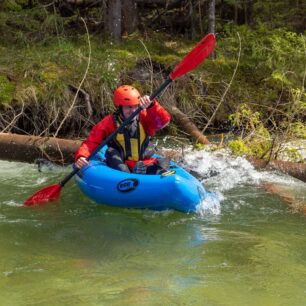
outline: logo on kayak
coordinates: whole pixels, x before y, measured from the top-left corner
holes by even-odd
[[[117,186],[117,190],[121,192],[129,192],[135,189],[136,189],[139,184],[139,181],[136,179],[126,179],[121,181],[120,181]]]

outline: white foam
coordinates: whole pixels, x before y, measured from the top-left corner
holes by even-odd
[[[221,214],[221,202],[225,199],[224,192],[227,192],[235,188],[248,185],[260,187],[267,183],[283,184],[289,186],[295,190],[305,188],[305,183],[278,171],[273,171],[263,170],[257,171],[249,161],[242,157],[234,157],[229,154],[231,153],[224,150],[220,151],[208,152],[203,150],[197,151],[189,150],[184,157],[182,166],[196,176],[203,184],[208,193],[212,192],[218,196],[208,197],[197,207],[197,212],[201,217],[209,215],[217,216]],[[238,207],[245,204],[239,201],[238,201],[236,205]]]
[[[3,204],[8,206],[17,207],[21,206],[21,204],[13,200],[8,200],[10,201],[5,201],[1,204],[3,205]]]
[[[205,197],[197,207],[196,209],[197,213],[201,216],[214,215],[216,216],[221,214],[221,200],[222,202],[224,198],[223,195],[219,192],[213,193],[207,192]]]
[[[225,152],[188,151],[184,158],[183,166],[196,173],[201,182],[212,191],[219,191],[221,192],[229,190],[242,185],[252,185],[258,186],[264,183],[283,183],[295,186],[301,184],[301,182],[285,174],[275,171],[259,171],[255,169],[251,163],[242,157],[233,157]]]

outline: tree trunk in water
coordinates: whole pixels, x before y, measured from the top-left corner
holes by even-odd
[[[265,160],[252,158],[248,158],[248,159],[256,169],[265,169],[270,170],[268,169],[278,170],[289,175],[301,180],[302,181],[306,182],[306,164],[300,163],[289,162],[287,161],[273,160],[267,163]]]
[[[123,0],[122,9],[122,32],[125,34],[129,34],[133,33],[137,29],[138,21],[138,13],[137,4],[135,0]]]
[[[282,184],[272,183],[268,183],[263,186],[266,191],[272,194],[275,194],[288,204],[294,211],[304,213],[302,214],[306,215],[306,201],[297,197],[297,195],[291,190],[287,188],[285,188],[289,186],[280,185]]]
[[[122,5],[121,0],[109,0],[108,3],[107,11],[106,24],[106,30],[110,37],[114,42],[120,42],[121,40],[122,19],[121,10],[122,9]]]
[[[80,145],[81,141],[61,139],[52,137],[50,138],[34,136],[30,136],[7,133],[0,133],[0,159],[33,163],[38,159],[43,159],[60,164],[72,163],[73,161],[74,154]]]
[[[177,120],[186,133],[188,133],[196,143],[205,144],[210,144],[210,141],[204,136],[190,119],[182,112],[175,106],[171,106],[170,108],[170,112],[173,117]]]

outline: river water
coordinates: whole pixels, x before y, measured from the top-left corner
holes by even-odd
[[[199,152],[186,153],[183,163],[186,168],[195,173],[208,190],[217,192],[220,202],[202,203],[198,213],[186,214],[174,211],[158,212],[122,209],[96,205],[81,194],[72,181],[62,190],[60,201],[56,204],[39,207],[22,207],[23,201],[34,192],[45,186],[56,183],[69,172],[70,168],[44,167],[40,173],[35,165],[0,160],[0,305],[182,305],[235,306],[280,305],[301,306],[306,304],[306,217],[294,211],[280,198],[266,192],[263,186],[267,182],[282,185],[303,202],[306,197],[306,184],[277,172],[258,172],[244,159],[221,158],[218,154]]]

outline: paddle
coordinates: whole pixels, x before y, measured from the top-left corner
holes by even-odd
[[[214,34],[210,33],[203,38],[181,61],[163,84],[150,96],[150,100],[154,99],[158,96],[169,86],[171,82],[183,75],[194,69],[201,63],[210,55],[214,48],[215,44],[215,38]],[[78,173],[80,169],[76,168],[70,173],[64,179],[57,184],[46,187],[38,191],[25,201],[24,204],[26,206],[30,206],[38,203],[51,201],[58,200],[60,195],[61,189],[74,175]],[[87,160],[89,160],[99,151],[111,140],[115,137],[117,133],[120,133],[124,128],[127,125],[133,120],[133,118],[141,112],[142,108],[138,106],[138,109],[133,113],[112,133],[91,153]]]

